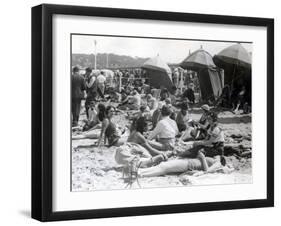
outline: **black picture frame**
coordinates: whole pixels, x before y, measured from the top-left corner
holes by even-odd
[[[32,8],[32,218],[42,221],[48,221],[99,218],[144,215],[204,211],[224,210],[263,207],[270,207],[274,206],[274,20],[266,18],[209,15],[169,12],[134,10],[128,9],[106,8],[75,6],[55,5],[43,4]],[[52,135],[52,110],[53,112],[52,100],[53,96],[52,91],[53,84],[52,73],[52,18],[54,14],[89,16],[136,19],[189,22],[231,25],[242,25],[262,27],[267,28],[267,136],[267,198],[255,200],[219,202],[171,205],[151,206],[87,210],[78,210],[59,212],[52,211]]]

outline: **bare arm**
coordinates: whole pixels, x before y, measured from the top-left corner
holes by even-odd
[[[161,129],[161,124],[158,122],[154,130],[149,134],[148,139],[149,140],[154,140],[152,139],[156,138],[156,136],[160,133],[162,128]]]
[[[147,149],[152,156],[154,156],[164,153],[154,148],[146,141],[140,145],[144,146],[143,147]]]
[[[109,123],[108,120],[109,119],[104,119],[102,123],[102,127],[100,135],[98,142],[98,146],[101,146],[101,142],[107,128]],[[106,137],[105,140],[106,142]]]
[[[87,87],[88,88],[92,87],[93,83],[94,85],[95,79],[96,78],[92,77],[91,78],[89,82],[87,81],[85,82]]]

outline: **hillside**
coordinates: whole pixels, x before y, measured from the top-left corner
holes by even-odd
[[[143,63],[149,58],[144,58],[134,57],[122,55],[110,54],[102,53],[98,53],[97,56],[97,69],[110,68],[134,67],[139,67],[143,65]],[[72,54],[72,66],[78,66],[82,68],[89,67],[90,67],[94,68],[95,60],[94,54]]]

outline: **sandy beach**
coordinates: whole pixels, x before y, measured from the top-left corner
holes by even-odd
[[[219,126],[223,129],[225,134],[226,146],[235,146],[238,154],[227,155],[227,147],[225,151],[227,163],[233,167],[233,170],[226,172],[219,171],[214,173],[210,173],[199,176],[194,176],[187,173],[176,175],[170,175],[146,178],[138,178],[139,184],[136,181],[131,187],[127,187],[122,177],[122,167],[115,162],[114,158],[116,147],[105,147],[97,148],[94,144],[95,140],[90,139],[76,140],[72,140],[72,170],[71,174],[72,184],[72,190],[77,192],[82,191],[110,190],[119,189],[142,188],[168,187],[175,186],[190,186],[234,184],[241,183],[252,183],[252,179],[251,136],[251,114],[241,114],[236,115],[228,111],[219,113]],[[113,119],[118,126],[125,128],[129,123],[124,114],[116,114]],[[196,120],[200,118],[201,111],[191,111],[191,117]],[[81,115],[81,120],[86,116]]]

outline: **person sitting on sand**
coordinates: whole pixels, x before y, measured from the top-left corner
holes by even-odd
[[[165,151],[169,150],[173,150],[175,143],[175,138],[179,131],[176,122],[172,119],[170,117],[171,111],[169,107],[164,105],[161,110],[162,119],[158,122],[154,130],[149,134],[148,139],[149,140],[151,141],[150,144],[151,145],[155,148],[159,150],[165,150]],[[154,139],[158,140],[157,141],[157,142],[152,141]]]
[[[110,99],[111,103],[112,102],[120,103],[122,100],[122,95],[116,91],[112,88],[109,88],[108,93],[109,93],[109,97],[106,99]]]
[[[146,149],[147,149],[150,154],[151,155],[153,156],[164,153],[152,147],[146,139],[143,134],[148,131],[148,124],[145,117],[141,117],[136,120],[135,119],[134,125],[129,137],[128,138],[127,142],[130,142],[139,144],[145,148]]]
[[[162,152],[157,150],[150,146],[149,142],[145,138],[143,134],[147,129],[147,124],[144,117],[140,117],[136,122],[136,126],[131,132],[130,136],[125,144],[117,148],[115,152],[115,159],[118,164],[122,165],[127,166],[133,163],[137,165],[137,168],[141,168],[150,167],[158,164],[163,161],[167,161],[169,157],[175,154],[171,151]]]
[[[246,88],[245,86],[241,86],[243,87],[239,90],[237,95],[232,104],[233,106],[233,107],[232,111],[236,114],[238,114],[239,109],[241,105],[243,106],[245,100],[246,92]]]
[[[195,158],[199,150],[204,151],[204,152],[208,157],[212,157],[218,155],[224,156],[224,135],[223,131],[218,125],[217,118],[218,120],[217,114],[215,113],[211,113],[209,117],[210,127],[207,131],[207,136],[204,140],[200,141],[196,141],[193,143],[193,147],[184,151],[179,154],[182,158],[183,157]]]
[[[104,137],[104,146],[108,141],[108,145],[109,147],[114,146],[118,146],[122,145],[125,141],[124,139],[121,139],[121,136],[118,130],[117,131],[117,127],[112,121],[113,114],[114,112],[114,108],[110,105],[106,107],[105,113],[100,119],[102,122],[102,126],[101,131],[98,142],[98,146],[101,146],[103,137]]]
[[[210,114],[210,109],[209,105],[205,104],[200,108],[203,110],[203,113],[198,122],[194,121],[192,123],[193,127],[197,130],[196,131],[194,135],[195,140],[201,140],[205,138],[207,134],[206,133],[206,132],[210,125],[209,124],[208,118]]]
[[[158,108],[153,112],[152,117],[152,129],[154,129],[155,128],[157,124],[160,120],[162,116],[161,114],[161,110],[164,105],[164,102],[159,102],[158,104]]]
[[[175,106],[177,105],[177,99],[176,97],[177,93],[176,95],[177,91],[177,87],[175,86],[173,86],[171,92],[169,96],[171,100],[172,105]]]
[[[158,108],[158,103],[156,99],[157,98],[154,98],[151,94],[147,94],[147,106],[149,107],[151,114],[152,115],[154,111]]]
[[[145,117],[146,121],[147,120],[152,117],[150,115],[149,109],[146,105],[142,105],[139,110],[138,112],[132,113],[132,117],[128,112],[129,119],[131,119],[135,120],[141,117]]]
[[[138,170],[138,175],[141,177],[152,177],[161,176],[169,174],[177,174],[184,173],[190,171],[196,171],[198,176],[198,171],[203,171],[200,173],[209,173],[214,172],[219,169],[223,167],[225,164],[221,162],[221,157],[217,156],[213,158],[207,157],[200,151],[199,151],[197,156],[198,157],[193,159],[185,158],[178,158],[169,160],[165,162],[162,162],[158,165],[147,168],[142,168]]]
[[[191,83],[190,85],[189,83],[188,89],[186,89],[182,95],[182,99],[184,100],[188,100],[192,103],[194,104],[195,103],[195,99],[194,90],[192,85],[191,84],[193,84],[194,83]]]
[[[170,118],[174,120],[176,119],[176,109],[172,104],[171,98],[166,98],[165,100],[165,104],[170,110],[171,111]]]
[[[104,117],[106,108],[105,105],[100,103],[98,106],[97,111],[97,124],[92,127],[88,129],[89,130],[82,133],[83,134],[73,135],[72,138],[73,140],[84,139],[98,139],[100,134],[101,124],[102,121]],[[84,128],[83,129],[84,131]]]
[[[140,108],[141,104],[141,96],[135,89],[132,93],[132,95],[127,97],[127,98],[122,101],[122,103],[117,107],[120,108],[122,110],[138,110]]]
[[[121,103],[117,106],[118,108],[123,106],[127,104],[129,100],[129,97],[124,89],[121,91]]]
[[[135,89],[132,94],[133,94],[130,99],[129,103],[131,104],[127,106],[130,108],[128,109],[133,110],[138,110],[140,108],[141,104],[141,96]]]
[[[97,114],[98,114],[96,109],[95,106],[95,102],[94,100],[90,100],[89,102],[87,114],[88,115],[88,119],[83,127],[83,131],[87,131],[89,130],[98,124],[99,122]]]
[[[227,83],[223,88],[220,97],[219,97],[215,106],[217,107],[221,107],[226,108],[230,107],[231,103],[231,92],[230,87]]]
[[[189,125],[190,119],[190,117],[188,111],[188,106],[187,102],[183,102],[181,105],[181,109],[180,112],[177,113],[176,120],[177,125],[180,132],[185,131]]]
[[[166,98],[169,98],[170,95],[168,89],[167,88],[163,88],[162,90],[161,88],[160,97],[160,101],[165,101]]]

